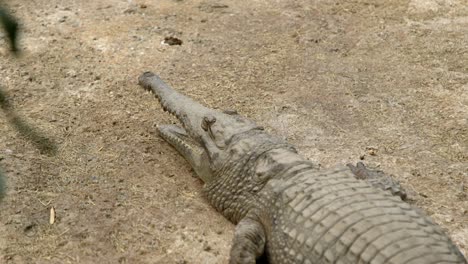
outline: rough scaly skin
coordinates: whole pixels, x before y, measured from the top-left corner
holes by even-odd
[[[401,188],[400,184],[391,177],[387,175],[381,171],[373,170],[369,170],[362,162],[358,162],[356,166],[351,164],[347,164],[347,165],[353,173],[356,179],[366,180],[370,184],[375,187],[380,189],[390,191],[393,195],[400,196],[402,200],[406,200],[407,196],[405,189]]]
[[[147,72],[138,78],[140,86],[153,91],[159,99],[163,108],[178,118],[183,128],[171,125],[159,127],[160,135],[184,156],[205,183],[204,191],[209,202],[227,218],[237,225],[230,255],[230,263],[246,264],[254,262],[264,254],[270,263],[377,263],[467,263],[466,259],[436,224],[400,200],[406,196],[397,183],[383,173],[369,170],[362,164],[328,170],[319,170],[309,161],[301,157],[290,144],[265,132],[252,121],[232,112],[220,112],[205,107],[172,89],[153,73]]]

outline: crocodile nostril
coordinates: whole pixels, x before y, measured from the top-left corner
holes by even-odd
[[[202,129],[205,131],[209,130],[210,126],[216,122],[216,118],[212,116],[205,116],[203,119],[202,123],[201,124]]]

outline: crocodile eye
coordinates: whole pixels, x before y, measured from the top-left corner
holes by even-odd
[[[208,131],[210,128],[210,126],[216,122],[216,118],[213,116],[205,116],[202,121],[201,126],[204,131]]]

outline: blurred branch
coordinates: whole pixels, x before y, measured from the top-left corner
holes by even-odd
[[[17,40],[18,40],[19,27],[18,23],[14,17],[10,15],[8,11],[4,8],[0,6],[0,23],[3,27],[6,33],[8,39],[10,43],[10,49],[16,56],[19,52]]]
[[[8,121],[21,135],[30,141],[39,149],[41,153],[52,155],[56,154],[57,150],[57,146],[55,142],[42,134],[42,133],[22,119],[13,111],[13,108],[5,92],[0,88],[0,108],[3,110]],[[18,42],[19,26],[17,21],[5,8],[0,5],[0,27],[3,27],[10,45],[10,49],[13,54],[18,55],[19,53]],[[6,188],[5,178],[2,171],[0,169],[0,201],[5,196]]]
[[[17,40],[18,40],[18,34],[19,28],[18,23],[15,18],[8,13],[6,9],[0,6],[0,25],[4,30],[10,44],[10,49],[13,54],[18,55],[19,52]],[[11,110],[11,106],[8,101],[3,91],[0,88],[0,106],[5,112],[9,120],[12,124],[16,124],[15,126],[20,132],[20,129],[27,129],[24,122],[19,122],[21,121]],[[6,191],[6,187],[5,178],[2,171],[0,169],[0,200],[2,200],[5,195]],[[28,138],[38,138],[33,136]]]
[[[56,144],[22,119],[14,112],[5,92],[0,88],[0,107],[5,113],[8,120],[20,134],[32,142],[42,153],[49,154],[55,154],[57,149]],[[0,25],[4,28],[7,37],[10,43],[10,47],[12,52],[17,55],[19,53],[18,44],[18,40],[19,28],[18,23],[16,20],[4,7],[0,6]]]
[[[10,103],[4,91],[0,87],[0,107],[4,112],[8,120],[21,135],[30,141],[44,154],[53,155],[56,153],[57,149],[55,142],[45,136],[35,128],[22,119],[14,112]]]
[[[4,197],[6,192],[5,188],[6,186],[5,182],[5,178],[2,171],[0,169],[0,202]]]

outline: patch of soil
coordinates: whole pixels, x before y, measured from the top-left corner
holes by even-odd
[[[136,85],[138,76],[147,69],[158,73],[173,87],[213,108],[234,109],[266,126],[271,132],[286,138],[298,147],[302,154],[324,167],[355,162],[360,159],[393,175],[408,189],[411,202],[422,209],[442,226],[466,255],[468,251],[468,67],[468,7],[461,1],[414,0],[365,2],[361,1],[190,1],[172,0],[98,1],[44,0],[28,1],[10,0],[7,4],[21,20],[23,56],[19,59],[10,57],[4,35],[0,35],[0,85],[8,94],[17,115],[57,144],[55,156],[42,152],[10,123],[3,112],[1,119],[0,163],[8,177],[8,193],[0,207],[0,263],[226,263],[234,227],[204,201],[201,191],[202,182],[196,178],[186,162],[156,134],[156,124],[172,123],[174,119],[163,112],[154,98]],[[181,40],[183,45],[163,45],[167,35]],[[53,206],[56,214],[55,224],[49,224],[49,212]]]

